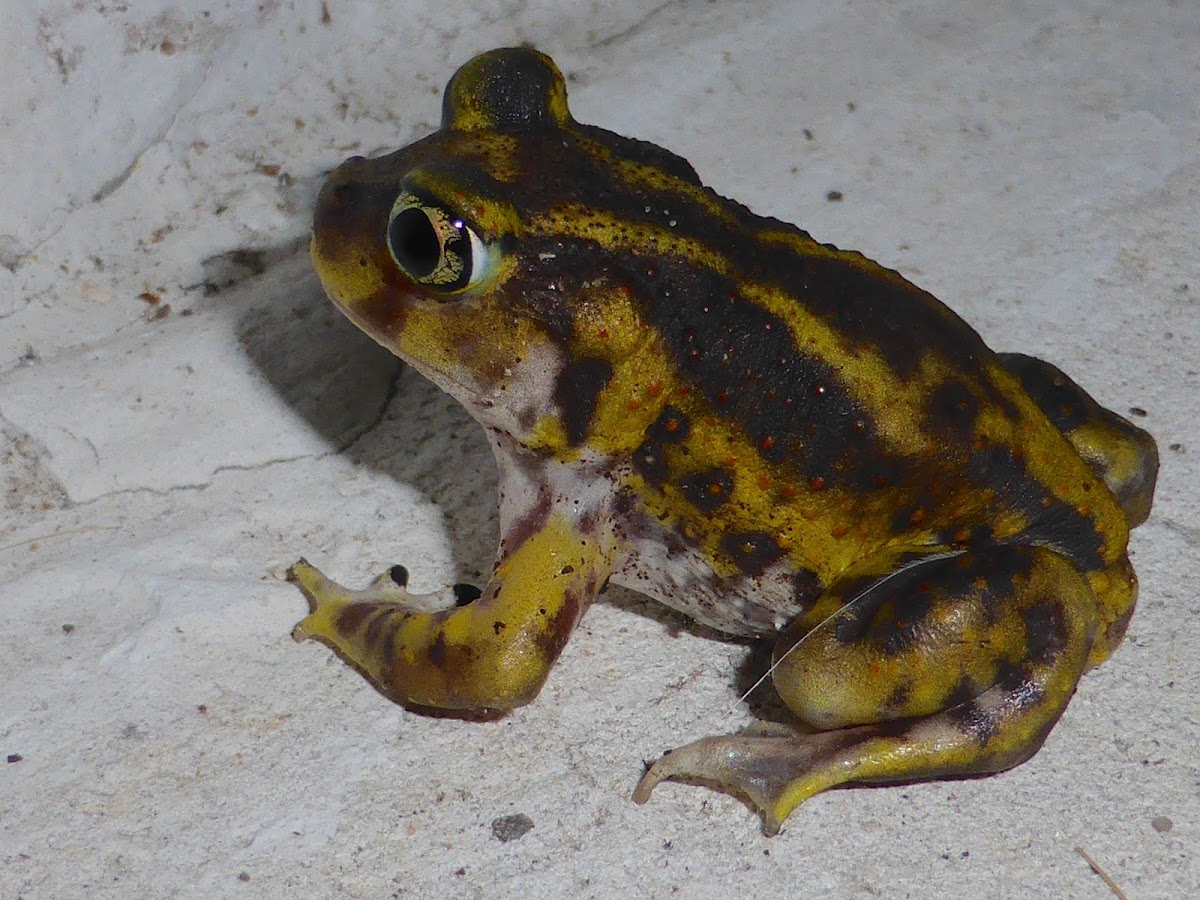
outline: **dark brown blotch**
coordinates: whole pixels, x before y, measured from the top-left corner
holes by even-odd
[[[689,418],[677,408],[668,404],[653,423],[647,427],[643,442],[634,452],[632,458],[632,466],[650,485],[661,486],[670,478],[670,470],[665,457],[664,448],[667,444],[677,444],[683,442],[690,432],[691,424]]]
[[[1009,712],[1016,712],[1034,707],[1044,699],[1044,688],[1031,670],[1028,663],[1021,664],[1001,661],[996,681],[997,687],[1005,692],[1008,696],[1006,703]],[[1032,749],[1036,750],[1052,725],[1052,720]]]
[[[686,499],[700,511],[708,513],[714,512],[729,500],[734,486],[734,477],[732,471],[719,467],[714,467],[707,470],[691,474],[680,479],[678,484]]]
[[[921,582],[916,585],[917,589],[882,606],[880,614],[870,625],[872,636],[886,655],[898,656],[929,637],[929,621],[942,594],[938,587]]]
[[[884,704],[884,711],[892,717],[903,716],[912,696],[912,685],[906,681],[900,681],[893,689]]]
[[[367,618],[382,608],[385,604],[368,602],[358,602],[345,607],[338,613],[335,624],[339,633],[345,637],[350,637],[358,632]]]
[[[784,556],[784,551],[772,535],[762,532],[740,532],[723,535],[720,544],[721,549],[738,569],[747,575],[754,577],[761,575],[774,563]]]
[[[673,405],[667,405],[663,409],[657,419],[646,429],[646,436],[648,440],[656,440],[665,444],[675,444],[683,442],[690,435],[691,424],[690,420],[683,412]]]
[[[944,709],[952,709],[966,703],[972,702],[979,695],[979,689],[974,681],[964,676],[958,679],[948,693],[942,704]]]
[[[581,588],[577,586],[566,591],[560,608],[543,623],[544,630],[538,634],[536,641],[548,665],[556,661],[569,639],[579,619],[582,608]]]
[[[589,428],[600,394],[612,378],[613,371],[610,363],[605,359],[585,357],[568,364],[557,377],[553,396],[554,402],[559,407],[564,428],[570,446],[580,446],[587,437]]]
[[[1022,612],[1025,629],[1026,655],[1031,662],[1042,665],[1050,664],[1066,646],[1066,631],[1062,609],[1057,603],[1045,602],[1033,605]]]
[[[996,505],[1016,511],[1025,516],[1029,524],[1021,536],[1024,543],[1049,545],[1075,562],[1087,572],[1106,568],[1102,552],[1104,542],[1093,520],[1053,495],[1030,475],[1023,461],[1008,447],[990,445],[971,454],[964,471],[965,479],[983,489],[990,490],[996,498]]]
[[[435,667],[441,669],[445,667],[447,659],[447,646],[445,636],[443,632],[439,631],[435,639],[428,649],[428,658],[431,664]]]
[[[824,589],[824,585],[819,577],[815,572],[805,569],[798,569],[790,575],[793,601],[800,609],[805,610],[812,606],[821,595]]]
[[[965,384],[959,381],[948,381],[938,386],[930,395],[926,405],[926,420],[937,430],[951,433],[961,440],[969,438],[974,432],[979,410],[978,403]]]
[[[368,646],[375,646],[380,639],[384,628],[396,609],[380,603],[368,620],[363,642]]]
[[[975,698],[968,698],[946,711],[950,720],[965,736],[973,740],[982,747],[986,745],[998,731],[999,723],[996,716],[985,710]]]
[[[1020,381],[1022,387],[1054,425],[1058,429],[1064,432],[1072,430],[1084,424],[1094,415],[1095,401],[1083,391],[1062,371],[1046,361],[1025,354],[1005,353],[997,355],[1003,366]]]
[[[383,645],[382,658],[386,664],[390,664],[395,658],[396,654],[396,645],[401,627],[402,627],[406,616],[395,615],[388,618],[388,624],[387,633]]]

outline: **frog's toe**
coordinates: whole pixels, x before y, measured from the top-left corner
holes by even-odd
[[[632,798],[639,804],[647,802],[654,788],[663,780],[675,779],[703,784],[746,799],[762,814],[764,834],[775,836],[789,812],[806,799],[840,780],[816,766],[821,758],[830,754],[840,739],[833,734],[796,735],[773,734],[747,734],[705,738],[667,753],[648,769],[635,790]]]
[[[308,602],[311,613],[293,628],[292,636],[297,642],[311,639],[318,639],[328,635],[337,613],[351,602],[349,591],[326,577],[320,570],[302,558],[286,571],[286,580],[298,586]]]

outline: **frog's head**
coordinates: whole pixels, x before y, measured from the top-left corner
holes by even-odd
[[[678,197],[677,184],[700,190],[688,163],[659,148],[576,123],[569,113],[563,76],[550,58],[531,49],[513,48],[485,53],[464,64],[445,88],[442,128],[421,141],[379,159],[351,158],[335,170],[321,192],[315,213],[311,248],[315,266],[330,298],[362,329],[462,401],[479,420],[514,431],[557,415],[561,423],[579,420],[571,379],[587,381],[594,394],[611,378],[614,367],[643,350],[650,337],[633,305],[631,280],[622,269],[649,245],[645,231],[668,232],[666,222],[642,223],[656,194],[654,215],[663,216],[664,197]]]

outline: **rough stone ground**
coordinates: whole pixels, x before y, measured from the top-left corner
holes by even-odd
[[[868,896],[1109,897],[1110,891],[1076,851],[1082,847],[1133,898],[1200,894],[1199,712],[1200,454],[1200,13],[1193,2],[697,2],[321,2],[80,4],[9,2],[0,13],[0,170],[6,174],[0,229],[0,759],[0,897]],[[1132,542],[1143,597],[1126,643],[1110,663],[1086,677],[1064,719],[1032,762],[998,778],[828,793],[811,801],[770,841],[739,801],[691,786],[664,785],[645,808],[628,801],[643,762],[685,739],[744,726],[750,713],[732,704],[748,652],[618,590],[589,612],[539,701],[493,724],[418,717],[388,703],[322,647],[289,640],[304,600],[270,574],[303,553],[349,584],[402,560],[423,589],[488,571],[494,538],[494,475],[483,439],[462,411],[339,319],[322,297],[302,251],[310,204],[324,173],[347,155],[392,149],[434,128],[444,81],[474,51],[524,41],[551,52],[566,71],[577,117],[673,147],[720,191],[892,265],[948,301],[998,348],[1038,353],[1157,435],[1163,462],[1155,513]]]

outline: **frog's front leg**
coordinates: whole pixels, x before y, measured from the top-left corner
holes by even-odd
[[[1086,664],[1097,621],[1097,608],[1090,584],[1068,559],[1046,548],[1028,546],[992,546],[910,560],[911,554],[893,551],[850,572],[781,635],[775,651],[774,683],[788,706],[817,732],[707,738],[667,754],[648,770],[633,798],[645,803],[655,785],[667,778],[694,779],[746,796],[763,812],[765,830],[772,835],[795,806],[818,792],[845,783],[881,783],[996,772],[1018,764],[1036,752],[1065,707]]]
[[[527,703],[535,697],[587,605],[597,595],[612,569],[615,540],[607,511],[594,507],[585,514],[565,500],[561,506],[543,503],[503,529],[501,558],[487,584],[474,599],[457,590],[459,600],[470,600],[457,608],[429,612],[419,607],[430,605],[405,590],[406,573],[398,566],[362,591],[350,591],[331,581],[302,559],[287,572],[309,599],[311,612],[292,633],[299,640],[313,638],[329,645],[371,679],[386,695],[404,704],[453,710],[502,711]]]

